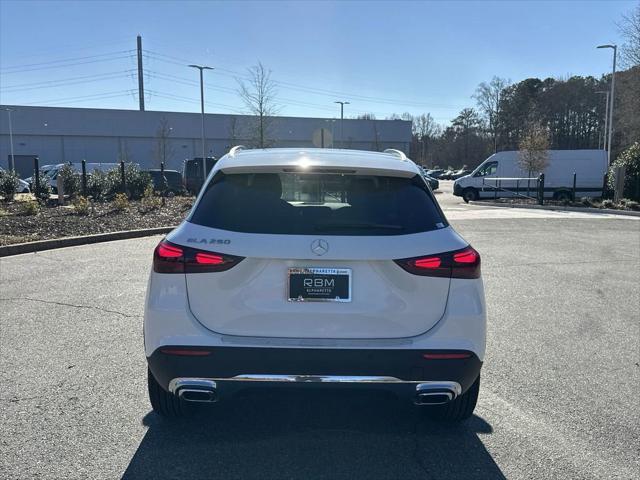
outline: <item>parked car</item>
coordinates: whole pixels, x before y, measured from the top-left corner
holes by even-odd
[[[189,193],[194,195],[199,192],[203,184],[202,157],[196,157],[194,158],[185,160],[183,171],[183,186]],[[206,172],[207,176],[216,163],[217,160],[213,157],[206,157]]]
[[[429,176],[424,168],[425,167],[420,166],[418,167],[422,175],[430,186],[433,192],[439,188],[439,181],[436,179]]]
[[[471,416],[478,397],[481,368],[485,352],[486,313],[479,254],[451,227],[415,164],[398,151],[374,152],[299,148],[250,150],[233,149],[215,164],[204,191],[185,220],[155,247],[144,315],[144,346],[148,364],[148,390],[153,411],[165,416],[180,416],[189,412],[188,404],[232,401],[234,392],[253,387],[325,388],[330,387],[387,389],[424,409],[428,415],[455,422]],[[312,191],[314,201],[298,200]]]
[[[451,176],[455,173],[455,171],[451,169],[449,169],[445,171],[440,175],[439,179],[444,180],[451,180]]]
[[[603,150],[548,150],[548,164],[545,170],[544,197],[558,200],[571,199],[573,195],[573,179],[576,174],[576,197],[602,197],[604,182],[604,176],[607,170],[607,153]],[[490,156],[470,174],[454,181],[453,195],[461,196],[466,202],[486,198],[512,197],[529,192],[534,196],[537,184],[536,180],[525,180],[533,175],[537,178],[538,172],[530,174],[521,168],[518,151],[503,151]]]
[[[166,183],[167,193],[179,194],[183,192],[184,190],[181,172],[174,170],[170,170],[164,169],[164,179],[166,179]],[[151,177],[153,184],[154,191],[162,191],[165,187],[161,169],[148,169],[150,170],[145,170]]]
[[[444,172],[444,170],[440,169],[430,169],[432,170],[427,170],[427,174],[431,177],[437,179],[441,178],[440,177]]]
[[[439,181],[436,179],[429,176],[425,174],[425,178],[433,191],[437,190],[439,187]]]
[[[468,170],[463,168],[456,171],[451,175],[450,174],[450,179],[453,180],[455,180],[462,177],[467,175],[471,173],[471,170]]]

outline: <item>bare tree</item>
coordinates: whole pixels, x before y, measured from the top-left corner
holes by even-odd
[[[273,141],[270,137],[273,120],[273,116],[277,114],[278,110],[276,103],[277,91],[275,82],[271,78],[271,71],[266,69],[260,62],[258,64],[248,69],[248,79],[246,83],[240,79],[237,79],[239,86],[238,93],[251,113],[255,116],[254,143],[260,148],[267,148]]]
[[[163,117],[160,121],[156,133],[156,143],[155,156],[158,162],[158,167],[162,162],[166,166],[168,161],[170,161],[175,153],[175,151],[170,141],[170,137],[172,129],[169,125],[169,123],[167,119]]]
[[[522,137],[519,146],[519,151],[518,160],[522,169],[528,172],[528,176],[531,177],[532,173],[542,173],[548,164],[548,151],[550,146],[548,130],[539,123],[532,123],[527,129]]]
[[[498,151],[499,122],[500,120],[500,106],[501,94],[505,87],[509,85],[511,81],[495,76],[494,76],[490,82],[482,82],[477,88],[473,97],[476,101],[479,108],[486,120],[488,128],[493,140],[494,148],[494,152]]]
[[[421,164],[425,164],[429,153],[429,149],[431,141],[434,137],[440,134],[441,130],[439,125],[434,120],[430,113],[422,114],[413,118],[412,132],[416,143],[418,157],[417,161]]]
[[[623,65],[629,68],[640,65],[640,1],[628,15],[623,15],[622,20],[618,25],[621,36],[624,38],[625,42],[622,46],[621,53]]]

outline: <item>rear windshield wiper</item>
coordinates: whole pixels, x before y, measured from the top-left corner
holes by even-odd
[[[383,230],[404,230],[405,228],[400,225],[387,224],[365,223],[350,223],[346,222],[344,223],[334,223],[320,224],[315,226],[315,230],[320,230],[327,229],[331,230],[336,229],[360,229]]]

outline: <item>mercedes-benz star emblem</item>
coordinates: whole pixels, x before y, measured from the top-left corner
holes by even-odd
[[[315,255],[320,256],[321,256],[327,253],[329,249],[329,245],[327,241],[322,239],[317,239],[311,242],[311,250]]]

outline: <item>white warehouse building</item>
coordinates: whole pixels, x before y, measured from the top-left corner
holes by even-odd
[[[23,178],[32,174],[35,155],[39,158],[40,165],[70,162],[115,162],[121,159],[139,164],[143,168],[158,168],[164,158],[166,168],[181,170],[185,159],[201,156],[201,114],[195,113],[3,105],[0,109],[0,166],[8,169],[12,143],[16,169]],[[267,139],[272,147],[331,147],[382,151],[386,148],[396,148],[408,152],[411,140],[411,122],[399,120],[344,119],[341,139],[341,121],[337,119],[290,117],[272,117]],[[255,118],[249,116],[221,114],[205,114],[205,150],[207,155],[218,158],[227,152],[230,147],[238,144],[251,145],[255,136]],[[10,142],[10,125],[13,134]]]

